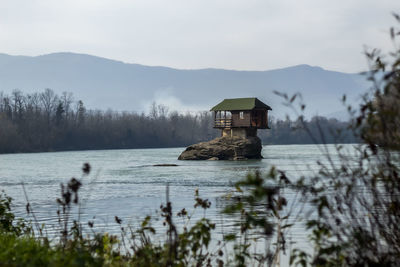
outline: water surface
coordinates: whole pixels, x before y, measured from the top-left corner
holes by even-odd
[[[114,215],[122,218],[124,223],[135,224],[147,214],[155,214],[161,203],[165,203],[166,184],[169,184],[170,198],[176,211],[184,207],[190,210],[193,206],[194,191],[198,189],[202,197],[211,200],[213,206],[206,214],[213,219],[218,221],[221,217],[217,205],[217,198],[233,189],[232,185],[240,179],[244,178],[247,173],[257,171],[266,172],[274,165],[287,172],[289,177],[295,177],[311,175],[317,168],[316,162],[323,159],[324,152],[318,145],[272,145],[263,147],[263,160],[236,161],[178,161],[177,158],[184,148],[112,150],[84,151],[26,154],[12,154],[0,155],[0,188],[14,199],[14,210],[18,216],[26,217],[25,206],[26,202],[21,184],[24,184],[30,203],[39,220],[46,223],[50,229],[57,229],[56,200],[60,195],[60,183],[67,183],[72,176],[82,180],[83,185],[80,195],[83,201],[82,212],[82,221],[93,220],[97,231],[118,232],[119,227],[114,221]],[[86,161],[91,164],[92,170],[90,176],[83,176],[81,168]],[[305,239],[304,229],[299,226],[298,230],[294,230],[292,234],[297,239]],[[179,166],[159,167],[154,164],[176,164]],[[328,149],[334,154],[334,145],[328,145]],[[352,145],[346,145],[349,150]],[[288,199],[292,198],[289,192]]]

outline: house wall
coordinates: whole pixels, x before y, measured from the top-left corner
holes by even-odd
[[[268,111],[264,109],[258,109],[260,110],[243,111],[243,119],[240,118],[240,111],[235,111],[227,112],[226,117],[229,121],[229,123],[225,125],[220,123],[220,115],[216,116],[215,114],[216,122],[216,126],[218,120],[218,125],[214,128],[247,128],[264,129],[268,129]],[[222,113],[222,121],[225,117],[225,113]],[[229,135],[228,131],[225,135]],[[231,120],[231,124],[230,122],[229,118]]]
[[[231,130],[232,129],[222,129],[222,137],[227,137],[225,136],[231,137],[231,133],[232,135]]]
[[[240,112],[238,111],[232,111],[232,127],[248,127],[250,126],[251,118],[251,111],[242,111],[244,112],[243,117],[243,119],[240,119]]]
[[[222,132],[222,136],[225,137],[234,137],[232,136],[240,137],[244,138],[252,136],[257,136],[257,129],[255,128],[232,128],[230,129],[223,129]]]
[[[245,128],[235,128],[231,129],[231,136],[235,136],[245,138],[247,137],[247,132]]]
[[[268,127],[268,119],[267,112],[269,111],[263,110],[253,110],[251,114],[251,126],[254,127],[261,129],[269,128]]]
[[[240,111],[232,111],[232,127],[254,127],[264,129],[268,127],[268,111],[264,110],[254,110],[252,111],[243,111],[244,113],[243,119],[240,119]]]

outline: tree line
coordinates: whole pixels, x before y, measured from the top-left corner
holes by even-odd
[[[350,128],[351,122],[346,122],[340,121],[334,118],[328,118],[321,116],[315,116],[308,120],[301,116],[295,120],[290,120],[289,118],[283,119],[272,119],[270,122],[270,129],[266,131],[259,131],[259,136],[264,144],[278,144],[282,145],[289,144],[324,144],[347,143],[359,143],[360,139],[355,135],[354,130]]]
[[[0,153],[31,152],[71,150],[143,148],[170,147],[177,147],[186,146],[197,142],[210,140],[220,135],[219,131],[213,128],[213,118],[211,112],[182,113],[171,111],[166,106],[153,103],[147,113],[104,111],[87,109],[81,100],[75,100],[72,93],[63,92],[60,96],[50,89],[44,91],[28,94],[16,89],[9,95],[0,91]],[[273,144],[314,143],[304,129],[301,129],[299,121],[272,119],[270,123],[271,129],[267,131],[260,131],[259,135],[264,144]],[[333,142],[335,138],[331,130],[345,129],[347,123],[321,117],[315,117],[306,123],[317,133],[320,125],[328,138],[327,142]],[[355,142],[354,136],[348,134],[345,142]]]
[[[102,149],[140,148],[181,146],[211,138],[216,134],[211,125],[211,117],[205,112],[199,112],[195,114],[181,114],[175,111],[169,112],[166,106],[153,104],[148,114],[142,113],[93,110],[87,109],[81,100],[76,101],[71,93],[64,92],[60,96],[50,89],[45,89],[42,93],[25,94],[19,90],[14,90],[10,96],[0,91],[0,153],[71,150]]]

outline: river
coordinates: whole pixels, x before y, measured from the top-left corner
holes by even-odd
[[[58,230],[56,198],[60,197],[60,183],[67,183],[72,176],[78,178],[83,184],[79,199],[83,203],[81,211],[81,222],[93,221],[95,231],[118,233],[119,227],[115,222],[115,216],[121,218],[124,224],[137,225],[145,215],[154,215],[166,198],[166,185],[169,184],[169,196],[175,212],[185,207],[189,210],[193,210],[194,191],[198,189],[201,197],[209,199],[212,204],[211,209],[207,211],[207,216],[217,222],[221,217],[217,199],[232,190],[235,182],[245,177],[247,173],[256,171],[267,172],[271,166],[276,166],[287,173],[289,177],[309,176],[318,168],[316,161],[323,159],[324,151],[320,145],[269,145],[263,147],[263,160],[235,161],[178,161],[177,158],[184,148],[109,150],[11,154],[0,155],[0,188],[13,198],[13,210],[18,217],[28,218],[25,207],[27,202],[23,192],[23,183],[30,203],[40,223],[45,223],[49,232]],[[303,243],[306,238],[303,226],[297,225],[290,234],[291,239]],[[92,166],[90,175],[86,176],[82,174],[82,166],[85,162]],[[158,164],[175,164],[179,166],[153,166]],[[334,146],[328,144],[327,148],[334,154]],[[350,151],[353,145],[345,145]],[[289,201],[294,197],[288,194]],[[203,216],[201,211],[197,217]]]

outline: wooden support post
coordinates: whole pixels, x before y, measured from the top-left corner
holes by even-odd
[[[226,118],[226,111],[224,111],[224,126],[225,128],[227,123]]]

